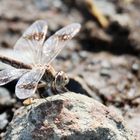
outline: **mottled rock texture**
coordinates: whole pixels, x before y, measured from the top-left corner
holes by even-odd
[[[34,103],[28,106],[24,106],[17,110],[11,123],[7,130],[5,137],[6,140],[45,140],[58,140],[62,139],[69,140],[132,140],[134,139],[130,132],[126,127],[122,117],[115,113],[115,111],[111,110],[105,106],[95,100],[84,95],[69,92],[64,94],[54,96],[44,99],[36,99]]]

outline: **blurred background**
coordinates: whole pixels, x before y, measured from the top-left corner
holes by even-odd
[[[123,115],[130,129],[136,134],[139,139],[140,135],[140,97],[140,62],[139,58],[140,54],[140,0],[25,0],[0,0],[0,53],[10,57],[15,43],[26,29],[35,21],[39,19],[47,19],[48,23],[48,31],[47,36],[49,36],[62,27],[74,22],[79,22],[82,26],[80,33],[75,38],[70,41],[53,62],[52,64],[56,71],[63,70],[69,75],[70,81],[67,87],[69,90],[78,93],[84,94],[97,100]],[[22,105],[22,102],[15,97],[14,91],[15,85],[17,81],[14,81],[0,88],[0,136],[2,137],[8,124],[12,119],[14,111]],[[0,70],[4,69],[6,66],[0,63]]]

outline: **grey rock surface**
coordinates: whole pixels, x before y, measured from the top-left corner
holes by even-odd
[[[72,93],[73,92],[69,92],[64,94],[52,96],[45,99],[38,99],[34,100],[34,103],[28,106],[24,106],[19,109],[15,112],[14,117],[8,128],[4,139],[9,140],[58,140],[62,139],[71,140],[134,140],[133,136],[126,126],[123,118],[114,111],[108,108],[95,100],[84,95]]]
[[[8,123],[7,115],[4,111],[4,113],[0,114],[0,130],[4,129]]]
[[[4,106],[8,106],[12,105],[16,102],[14,98],[13,100],[12,98],[9,91],[5,88],[4,87],[0,87],[0,108]]]

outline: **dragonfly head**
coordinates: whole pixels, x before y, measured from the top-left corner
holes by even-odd
[[[55,83],[56,87],[64,87],[67,83],[68,85],[69,79],[68,77],[67,74],[62,71],[61,71],[57,73],[55,77]]]

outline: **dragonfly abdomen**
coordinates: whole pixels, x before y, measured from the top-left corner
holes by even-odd
[[[20,62],[18,61],[4,56],[0,56],[0,61],[4,63],[12,66],[16,68],[30,69],[31,69],[33,68],[29,65],[22,62]]]

